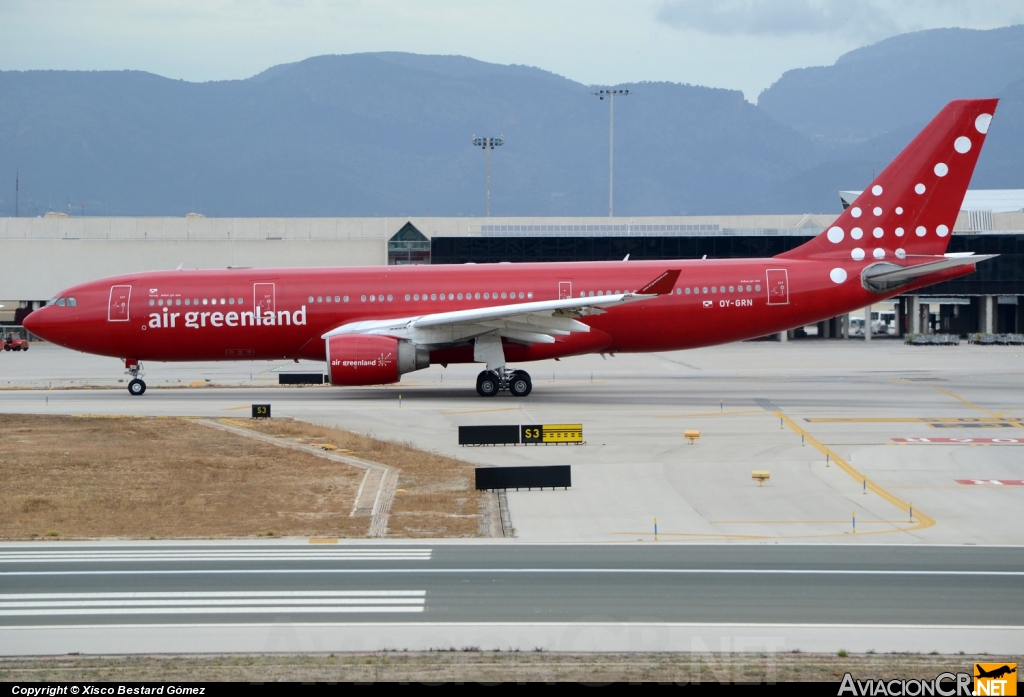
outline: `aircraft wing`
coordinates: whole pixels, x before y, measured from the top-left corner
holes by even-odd
[[[354,322],[340,326],[322,335],[323,339],[346,334],[375,334],[407,339],[423,346],[436,346],[454,343],[495,331],[500,336],[522,343],[555,343],[555,336],[564,336],[576,332],[589,332],[591,327],[577,320],[584,316],[602,313],[615,306],[646,300],[671,293],[681,270],[668,270],[637,291],[603,296],[570,298],[493,306],[400,318]]]

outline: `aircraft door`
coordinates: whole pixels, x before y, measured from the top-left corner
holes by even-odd
[[[116,285],[111,287],[108,308],[108,321],[114,322],[119,321],[126,321],[130,320],[129,309],[131,290],[131,285]]]
[[[572,297],[572,283],[569,281],[560,281],[559,284],[559,290],[558,299],[567,299]]]
[[[788,289],[788,270],[784,269],[767,269],[767,275],[768,305],[784,305],[789,304]]]
[[[261,317],[268,312],[275,313],[275,283],[254,283],[254,307]]]

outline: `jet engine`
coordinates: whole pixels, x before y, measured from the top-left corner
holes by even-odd
[[[328,338],[326,350],[331,384],[350,386],[377,385],[398,382],[402,374],[429,367],[430,363],[429,350],[410,342],[391,337],[375,335],[341,335]]]

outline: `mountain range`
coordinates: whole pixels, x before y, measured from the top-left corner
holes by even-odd
[[[485,154],[471,145],[471,136],[504,136],[504,144],[491,153],[492,215],[599,216],[608,213],[608,103],[593,94],[597,89],[533,67],[491,64],[459,56],[376,53],[316,57],[272,68],[245,80],[191,83],[137,71],[0,71],[0,215],[14,215],[15,170],[19,181],[19,215],[37,215],[53,210],[89,215],[323,216],[483,215],[485,204]],[[986,31],[943,29],[904,34],[848,53],[831,66],[788,71],[752,104],[736,91],[670,83],[616,85],[631,92],[615,101],[615,213],[619,216],[829,212],[839,210],[838,190],[863,188],[947,100],[962,97],[1003,97],[972,186],[988,188],[1024,188],[1024,25]]]

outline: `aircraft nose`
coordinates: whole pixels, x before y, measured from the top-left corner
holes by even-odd
[[[26,315],[22,322],[22,326],[30,333],[43,338],[47,340],[47,328],[49,324],[43,315],[45,315],[45,308],[40,308]]]

